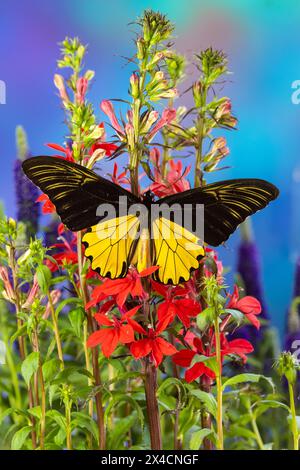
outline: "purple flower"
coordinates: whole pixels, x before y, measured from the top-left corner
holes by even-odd
[[[18,127],[16,131],[16,136],[18,153],[18,157],[14,163],[14,175],[16,198],[16,214],[17,220],[23,222],[26,227],[27,238],[35,236],[38,230],[39,208],[37,203],[35,202],[39,194],[37,187],[27,178],[22,169],[22,161],[30,156],[27,144],[26,134],[22,128]]]

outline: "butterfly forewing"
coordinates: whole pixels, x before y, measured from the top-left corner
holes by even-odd
[[[165,197],[158,202],[160,203],[173,204],[178,203],[184,211],[184,205],[192,205],[193,209],[193,225],[196,226],[195,218],[197,217],[197,205],[204,204],[204,240],[208,245],[217,246],[226,241],[229,237],[236,229],[247,217],[264,208],[267,204],[278,196],[279,192],[277,188],[272,184],[266,181],[258,179],[236,179],[210,184],[201,188],[192,189],[184,192]]]
[[[121,187],[99,176],[92,171],[78,164],[60,158],[43,156],[28,159],[24,161],[22,166],[25,173],[50,199],[55,206],[56,210],[62,221],[70,230],[76,231],[91,227],[99,222],[102,217],[97,215],[97,210],[101,204],[110,204],[114,206],[116,217],[120,213],[119,196],[126,196],[128,204],[138,203],[139,199]]]

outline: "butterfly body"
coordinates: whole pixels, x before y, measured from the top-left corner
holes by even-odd
[[[125,277],[131,264],[136,264],[138,271],[150,265],[156,265],[160,267],[153,275],[154,279],[165,284],[177,284],[189,279],[192,271],[199,266],[199,261],[205,254],[203,247],[204,242],[215,247],[227,240],[245,218],[261,209],[278,196],[278,189],[270,183],[260,179],[240,179],[217,182],[200,188],[192,189],[156,200],[150,190],[139,197],[80,165],[59,158],[42,156],[28,159],[23,162],[23,169],[26,175],[49,197],[62,221],[71,231],[88,230],[83,237],[86,256],[91,259],[92,267],[104,277],[116,278]],[[198,216],[200,212],[203,218],[199,231]],[[185,215],[189,216],[189,226],[183,223]]]

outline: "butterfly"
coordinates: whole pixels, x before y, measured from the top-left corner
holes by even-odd
[[[259,179],[235,179],[209,184],[201,188],[191,189],[156,200],[149,191],[139,197],[88,169],[75,163],[56,157],[41,156],[27,159],[22,164],[23,170],[29,179],[49,197],[62,221],[70,231],[87,230],[83,237],[86,255],[91,261],[91,267],[103,277],[114,279],[126,276],[130,265],[136,265],[139,272],[147,266],[160,266],[152,276],[158,282],[175,285],[190,279],[192,271],[199,267],[199,260],[205,256],[204,242],[213,246],[217,246],[225,242],[241,223],[249,216],[262,209],[279,195],[279,191],[272,183]],[[188,207],[193,228],[196,224],[197,207],[203,204],[204,220],[202,237],[177,222],[176,213]],[[140,216],[144,209],[149,212],[154,206],[156,210],[156,217]],[[176,206],[172,214],[166,215],[159,209],[165,205],[172,208]],[[101,207],[115,209],[110,213],[106,210],[98,212]],[[127,209],[134,206],[137,211]]]

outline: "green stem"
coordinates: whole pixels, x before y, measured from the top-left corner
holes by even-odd
[[[58,355],[59,359],[61,363],[61,368],[63,371],[64,367],[64,362],[62,346],[60,336],[57,319],[54,307],[51,296],[49,290],[47,294],[48,295],[48,299],[50,307],[51,314],[53,323],[54,333],[57,347]]]
[[[66,438],[67,448],[68,450],[72,450],[72,445],[71,426],[71,405],[68,400],[65,406],[65,410],[66,426]]]
[[[203,176],[201,168],[203,153],[204,128],[205,120],[205,111],[202,110],[206,106],[207,94],[207,90],[205,86],[203,86],[202,97],[202,104],[199,113],[197,121],[197,132],[198,136],[197,143],[195,147],[196,155],[195,170],[194,183],[194,187],[198,187],[202,186],[202,182]]]
[[[295,403],[294,390],[293,386],[289,380],[288,384],[289,394],[290,404],[290,408],[292,420],[292,424],[293,444],[293,449],[295,450],[299,450],[299,435],[297,423],[297,419],[296,412]]]
[[[265,450],[264,443],[261,436],[256,420],[256,418],[252,410],[250,400],[249,400],[246,406],[247,406],[247,410],[251,420],[251,423],[252,429],[255,435],[256,441],[260,450]]]
[[[215,345],[216,351],[217,368],[216,377],[217,399],[217,437],[218,435],[217,444],[217,450],[224,450],[223,425],[223,406],[222,401],[223,403],[222,386],[222,363],[221,348],[220,335],[219,324],[219,320],[217,317],[214,324],[216,347]]]
[[[100,375],[98,357],[98,348],[92,348],[92,367],[95,384],[99,391],[95,394],[95,398],[97,417],[97,421],[99,436],[99,449],[104,450],[106,446],[106,436],[104,420],[104,412],[102,402],[102,394],[100,388],[102,384]],[[88,296],[87,292],[86,279],[83,273],[83,265],[82,242],[82,233],[77,231],[77,241],[78,263],[78,270],[80,282],[81,294],[84,305],[86,305],[88,301]],[[89,332],[92,333],[95,331],[95,326],[90,309],[87,312],[87,320]]]

